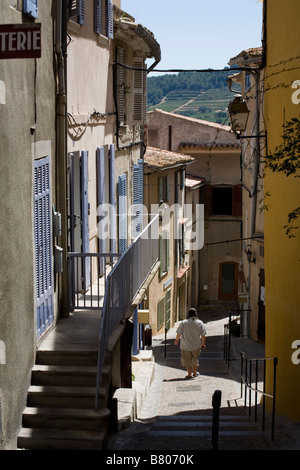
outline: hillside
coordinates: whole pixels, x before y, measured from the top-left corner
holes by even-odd
[[[226,78],[230,73],[230,69],[226,72],[211,72],[207,73],[191,72],[181,72],[176,75],[170,74],[148,78],[148,111],[157,108],[170,112],[208,121],[224,124],[228,124],[228,117],[227,108],[229,103],[233,96],[228,87],[226,82]]]

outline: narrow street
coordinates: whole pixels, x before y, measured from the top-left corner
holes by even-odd
[[[199,367],[200,375],[190,380],[185,379],[186,371],[180,364],[180,352],[179,347],[173,345],[176,334],[176,329],[171,329],[167,335],[166,358],[164,336],[153,337],[152,346],[155,359],[155,375],[144,402],[142,411],[136,420],[126,429],[118,433],[110,442],[110,450],[175,450],[179,451],[192,450],[212,450],[212,398],[215,391],[220,389],[222,394],[221,398],[219,436],[219,449],[234,450],[269,449],[271,445],[268,432],[262,432],[260,423],[255,423],[248,415],[243,406],[243,401],[240,397],[240,386],[236,374],[239,364],[234,364],[229,372],[223,357],[223,326],[226,319],[225,312],[204,312],[201,316],[206,325],[207,331],[207,349],[201,354]],[[254,343],[258,350],[262,349],[262,345]]]

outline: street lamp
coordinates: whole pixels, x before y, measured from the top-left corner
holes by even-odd
[[[249,114],[249,110],[245,102],[240,95],[236,95],[233,100],[229,104],[228,109],[229,115],[231,122],[231,126],[234,133],[236,134],[239,132],[244,132],[246,128]]]
[[[247,259],[249,263],[253,262],[255,265],[256,260],[254,257],[252,261],[252,254],[253,254],[251,250],[250,249],[249,247],[245,253],[247,257]]]

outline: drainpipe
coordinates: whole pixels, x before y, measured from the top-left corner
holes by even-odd
[[[68,301],[68,268],[67,263],[68,241],[68,227],[67,202],[67,107],[66,76],[66,63],[65,59],[66,45],[67,0],[57,0],[56,5],[56,27],[55,50],[57,61],[57,75],[58,81],[57,104],[56,118],[57,124],[57,149],[56,153],[57,163],[57,180],[56,189],[57,193],[58,209],[61,214],[62,224],[61,246],[63,249],[63,271],[59,280],[60,296],[60,306],[61,316],[66,317],[69,315]]]

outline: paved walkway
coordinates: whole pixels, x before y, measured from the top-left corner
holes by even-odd
[[[151,373],[151,367],[143,361],[133,365],[137,390],[140,381],[149,380],[147,393],[131,425],[113,436],[109,446],[110,450],[150,450],[179,451],[212,450],[212,398],[215,391],[221,390],[221,398],[218,450],[251,450],[300,449],[300,424],[290,422],[280,419],[277,423],[274,443],[270,438],[271,434],[270,419],[268,415],[265,433],[261,427],[261,421],[255,423],[244,409],[239,379],[240,363],[239,365],[240,349],[244,350],[249,357],[264,357],[264,346],[246,338],[232,338],[232,359],[229,371],[225,363],[223,351],[223,338],[224,324],[227,320],[227,312],[206,311],[201,313],[200,317],[205,322],[207,331],[207,347],[200,357],[199,376],[189,380],[185,379],[187,371],[180,365],[180,351],[178,346],[174,346],[176,328],[168,331],[166,343],[164,335],[152,337],[152,349],[154,357],[154,376],[151,381],[147,375]]]

